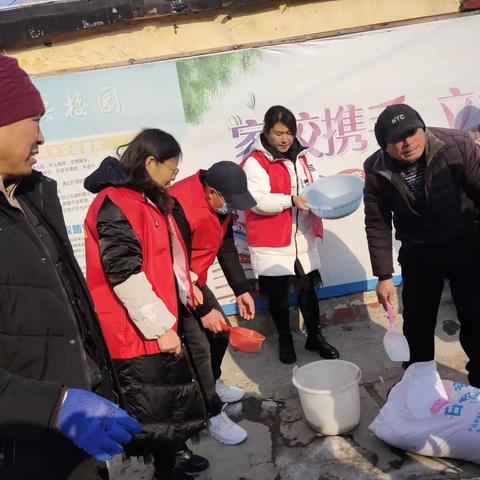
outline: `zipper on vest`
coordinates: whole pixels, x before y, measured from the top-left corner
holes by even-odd
[[[298,247],[297,243],[298,223],[298,217],[299,213],[298,211],[298,207],[293,207],[295,210],[295,230],[294,234],[295,254],[295,258],[294,265],[295,267],[295,263],[298,259]],[[296,189],[296,194],[298,197],[299,188],[298,181],[298,177],[296,161],[293,163],[295,175]]]

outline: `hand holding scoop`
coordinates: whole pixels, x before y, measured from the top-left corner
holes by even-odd
[[[389,358],[393,361],[409,361],[410,357],[410,352],[408,343],[404,335],[400,331],[395,321],[392,306],[389,302],[387,305],[387,314],[389,322],[389,328],[383,339],[384,348]]]

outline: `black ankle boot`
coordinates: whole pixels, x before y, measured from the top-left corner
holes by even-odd
[[[295,363],[297,359],[294,348],[291,334],[280,334],[279,337],[279,361],[285,364],[290,364]]]
[[[206,458],[199,455],[194,454],[187,446],[186,448],[176,453],[176,465],[184,472],[188,474],[192,474],[202,472],[209,467],[209,462]]]
[[[316,333],[316,334],[308,336],[305,345],[305,349],[309,351],[315,351],[319,353],[323,358],[328,359],[334,359],[339,358],[339,353],[336,348],[329,344],[325,339],[321,333]]]

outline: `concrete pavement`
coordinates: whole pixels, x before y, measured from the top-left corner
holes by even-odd
[[[480,479],[480,467],[466,462],[423,457],[406,453],[390,447],[378,439],[368,430],[368,426],[384,403],[387,391],[401,376],[401,368],[390,361],[383,350],[382,341],[387,322],[383,309],[377,305],[373,293],[368,293],[321,301],[322,321],[327,324],[324,335],[340,350],[341,358],[356,363],[362,369],[362,380],[360,389],[362,414],[359,426],[347,435],[334,437],[318,436],[305,423],[297,393],[291,381],[292,366],[282,365],[277,358],[277,344],[270,319],[264,314],[259,315],[250,325],[267,334],[267,338],[259,354],[245,354],[229,350],[224,363],[223,378],[227,383],[240,386],[248,392],[243,402],[227,406],[227,413],[248,431],[250,437],[240,446],[225,446],[208,437],[202,435],[199,442],[192,447],[196,453],[206,456],[211,462],[210,468],[196,478],[200,480],[385,480]],[[440,375],[444,378],[466,381],[464,366],[466,359],[458,342],[458,326],[455,310],[446,290],[439,314],[436,343]],[[153,468],[133,461],[123,464],[116,458],[110,466],[112,480],[150,480]],[[294,336],[299,366],[319,359],[318,355],[304,350],[305,337],[298,329]],[[294,313],[291,322],[296,323]]]

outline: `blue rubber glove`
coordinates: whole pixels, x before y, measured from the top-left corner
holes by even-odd
[[[140,433],[140,424],[125,411],[110,401],[90,391],[68,388],[56,421],[56,429],[72,441],[75,445],[84,450],[92,456],[101,461],[110,460],[113,456],[123,452],[123,445],[128,443],[136,433]]]

